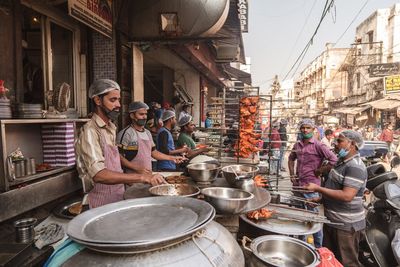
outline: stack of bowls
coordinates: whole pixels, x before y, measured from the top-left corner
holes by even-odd
[[[9,119],[7,118],[12,118],[12,114],[10,100],[6,99],[0,99],[0,118]]]
[[[15,106],[15,113],[17,118],[21,118],[38,119],[43,118],[42,104],[32,104],[24,103],[20,103]]]

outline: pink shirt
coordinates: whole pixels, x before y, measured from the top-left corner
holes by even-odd
[[[331,165],[335,165],[337,158],[335,154],[325,145],[324,145],[319,141],[313,138],[308,143],[304,143],[303,140],[298,141],[293,147],[292,151],[289,156],[289,160],[293,161],[297,160],[296,173],[299,178],[299,184],[303,185],[307,184],[311,182],[320,185],[320,178],[316,177],[314,171],[319,168],[324,160],[328,160]]]

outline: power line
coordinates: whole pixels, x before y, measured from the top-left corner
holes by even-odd
[[[366,1],[362,7],[360,9],[356,15],[352,20],[348,26],[345,30],[337,40],[334,45],[335,47],[336,45],[343,37],[358,17],[362,11],[366,6],[368,4],[369,0],[366,0]]]
[[[324,8],[319,22],[315,30],[310,39],[290,69],[285,76],[283,80],[285,80],[296,66],[298,62],[304,58],[304,54],[308,52],[309,47],[313,44],[313,40],[317,33],[321,25],[323,20],[328,12],[332,6],[334,2],[334,0],[331,0],[329,3],[329,0],[326,0]]]
[[[314,8],[317,1],[318,0],[314,0],[314,2],[310,10],[307,15],[307,17],[298,35],[294,44],[291,49],[291,51],[281,71],[281,73],[282,73],[287,66],[292,55],[293,55],[294,49],[296,46],[308,22],[312,12]],[[279,75],[281,76],[283,75]]]

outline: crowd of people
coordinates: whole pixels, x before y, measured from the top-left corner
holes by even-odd
[[[298,126],[299,133],[288,158],[288,165],[291,182],[295,186],[300,186],[309,192],[299,194],[311,202],[322,202],[325,215],[333,224],[324,224],[323,230],[314,234],[314,247],[326,247],[331,250],[339,261],[345,266],[362,266],[358,259],[359,245],[362,233],[366,226],[365,215],[362,198],[366,190],[367,172],[366,168],[360,157],[359,151],[364,145],[363,137],[359,132],[349,129],[341,129],[335,133],[332,129],[323,130],[324,137],[321,138],[321,132],[311,119],[303,119]],[[318,211],[315,205],[305,204],[303,208]]]
[[[105,79],[95,80],[89,89],[89,93],[93,110],[90,121],[81,128],[79,136],[75,145],[77,158],[77,168],[84,185],[84,191],[88,193],[85,202],[91,208],[122,200],[126,184],[139,183],[148,183],[152,185],[157,185],[166,182],[160,174],[153,174],[153,170],[164,171],[173,171],[177,169],[177,164],[183,164],[194,157],[209,150],[206,148],[196,148],[192,135],[195,127],[188,109],[191,105],[185,104],[178,121],[175,111],[166,103],[162,106],[156,103],[152,103],[150,108],[147,104],[140,101],[135,101],[129,105],[129,116],[132,123],[117,133],[117,128],[113,122],[118,118],[121,106],[120,101],[121,97],[119,85],[114,81]],[[178,138],[177,145],[172,135],[172,131],[177,124],[180,128],[180,133]]]
[[[279,174],[278,170],[285,171],[284,159],[287,151],[289,153],[287,164],[291,182],[293,186],[299,186],[310,192],[294,194],[313,202],[322,202],[325,216],[332,222],[337,224],[324,224],[323,230],[313,234],[313,240],[315,247],[326,247],[330,249],[344,266],[362,266],[358,259],[359,243],[366,225],[364,208],[362,199],[366,190],[367,173],[365,165],[360,156],[359,151],[364,145],[365,140],[386,142],[391,151],[400,151],[400,147],[396,142],[396,133],[393,129],[393,125],[389,123],[385,124],[384,129],[379,130],[371,126],[362,127],[350,126],[316,124],[310,119],[303,119],[297,124],[289,125],[285,118],[272,123],[272,127],[264,129],[263,133],[264,151],[267,151],[270,165],[270,174]],[[316,205],[302,204],[304,208],[318,212]]]
[[[126,184],[141,183],[156,185],[166,182],[161,175],[152,173],[152,160],[156,160],[156,170],[175,170],[177,166],[190,158],[207,151],[207,148],[197,149],[191,135],[195,127],[187,105],[177,119],[175,111],[168,105],[151,104],[151,108],[145,103],[138,101],[129,104],[129,113],[131,124],[117,133],[117,129],[113,122],[118,117],[121,105],[120,87],[115,81],[102,79],[94,82],[89,90],[93,112],[90,121],[82,127],[76,143],[77,167],[79,175],[83,182],[87,197],[83,202],[89,209],[122,200]],[[297,126],[289,127],[285,119],[272,123],[272,127],[264,130],[263,138],[265,151],[276,160],[271,161],[271,172],[276,174],[280,170],[284,170],[284,159],[285,151],[290,151],[287,164],[291,182],[295,186],[303,187],[307,191],[300,196],[311,202],[322,201],[325,215],[333,224],[324,224],[323,230],[314,234],[314,246],[319,247],[324,246],[330,249],[344,266],[362,266],[358,260],[358,247],[362,232],[366,225],[362,198],[366,189],[367,171],[359,152],[372,129],[368,127],[365,133],[357,129],[350,129],[338,126],[334,128],[325,127],[321,125],[316,126],[311,119],[304,119]],[[382,132],[373,138],[387,142],[392,145],[394,136],[392,127],[389,123]],[[180,127],[180,134],[176,144],[171,132],[176,125]],[[317,211],[314,205],[305,204],[304,208]]]

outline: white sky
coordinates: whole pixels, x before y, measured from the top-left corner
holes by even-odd
[[[262,88],[268,88],[275,73],[282,80],[307,43],[315,29],[320,18],[325,4],[325,0],[249,0],[249,33],[243,33],[245,52],[246,56],[251,57],[251,68],[253,84]],[[335,47],[349,47],[353,42],[357,25],[364,20],[377,9],[390,7],[396,3],[400,3],[400,0],[335,0],[335,6],[325,18],[320,28],[297,73],[305,66],[325,50],[325,43],[335,43],[358,13],[363,5],[367,2],[365,7],[343,37]]]

